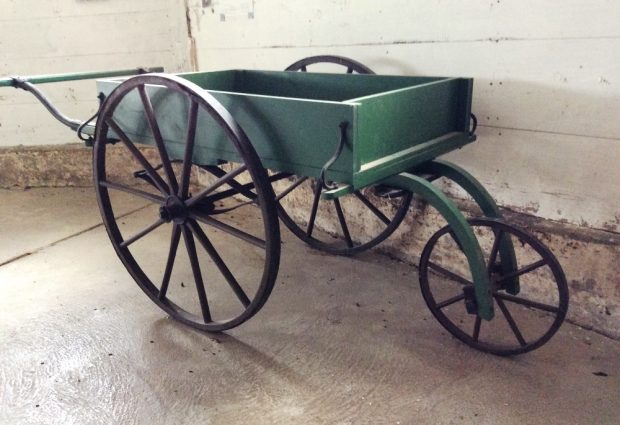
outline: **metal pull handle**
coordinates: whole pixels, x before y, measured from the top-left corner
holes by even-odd
[[[18,82],[28,82],[32,84],[40,84],[89,79],[106,78],[128,76],[147,73],[164,72],[164,67],[152,67],[150,68],[141,67],[129,69],[110,71],[103,71],[89,72],[73,73],[55,74],[20,77],[10,77],[0,78],[0,87],[12,87],[21,88]]]

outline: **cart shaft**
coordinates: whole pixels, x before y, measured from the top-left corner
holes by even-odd
[[[0,78],[0,87],[16,87],[17,81],[25,81],[34,84],[40,84],[90,79],[107,78],[134,75],[153,72],[163,72],[163,67],[154,67],[152,68],[137,68],[111,71],[91,72],[70,73],[41,75],[21,77],[10,77]]]
[[[107,78],[126,76],[155,72],[163,72],[163,67],[154,67],[152,68],[138,68],[110,71],[55,74],[21,77],[6,77],[0,79],[0,87],[12,87],[22,89],[29,92],[34,95],[59,122],[74,131],[78,131],[78,137],[85,141],[90,141],[90,137],[86,138],[82,137],[81,132],[91,137],[94,132],[94,125],[86,122],[71,118],[65,115],[53,105],[49,98],[46,97],[43,92],[36,87],[37,84],[53,83],[79,80]],[[92,117],[90,121],[96,117]]]

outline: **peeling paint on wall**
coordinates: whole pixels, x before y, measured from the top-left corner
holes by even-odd
[[[220,22],[251,20],[255,18],[255,0],[216,0],[207,2],[203,2],[203,7],[211,8],[213,14],[219,17]]]

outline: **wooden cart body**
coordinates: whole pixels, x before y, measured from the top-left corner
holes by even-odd
[[[327,172],[326,178],[360,188],[439,156],[473,141],[476,137],[468,134],[473,80],[464,78],[412,77],[234,70],[230,71],[187,73],[178,75],[205,89],[217,99],[233,116],[246,133],[266,168],[315,178],[337,148],[341,123],[347,123],[346,143],[339,157]],[[186,128],[178,124],[187,122],[189,105],[184,97],[150,85],[149,91],[169,154],[174,158],[182,159]],[[204,165],[237,160],[237,155],[207,116],[200,116],[197,131],[197,148],[192,159],[195,163]],[[147,144],[155,143],[144,115],[142,103],[137,92],[123,99],[115,114],[115,120],[127,134]],[[111,79],[97,81],[97,90],[107,96],[123,79]]]

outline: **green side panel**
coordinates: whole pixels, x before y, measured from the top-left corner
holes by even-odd
[[[441,80],[418,86],[355,100],[360,104],[359,112],[358,141],[356,148],[356,170],[362,170],[364,165],[384,157],[395,154],[402,150],[428,141],[437,139],[449,133],[461,133],[467,137],[471,96],[471,79],[454,78]],[[463,144],[472,140],[462,137]],[[459,146],[451,145],[450,150]]]
[[[260,96],[212,91],[211,93],[233,116],[246,133],[265,167],[275,170],[316,177],[337,148],[340,137],[340,122],[350,123],[345,147],[341,155],[327,174],[327,179],[347,183],[352,181],[352,148],[354,143],[355,105],[339,103]],[[155,86],[148,86],[147,91],[152,102],[165,143],[171,158],[182,159],[187,127],[189,104],[187,99],[183,96]],[[200,109],[196,137],[196,148],[193,160],[198,164],[214,164],[221,160],[234,161],[239,159],[234,148],[228,141],[217,125],[207,113]],[[154,144],[139,95],[136,91],[127,95],[116,109],[114,119],[133,141],[146,144]],[[119,83],[115,81],[98,81],[98,89],[108,95]],[[220,82],[225,83],[226,75],[219,75]]]
[[[450,179],[457,184],[470,195],[481,209],[485,216],[495,218],[502,218],[501,213],[494,200],[485,188],[472,175],[462,168],[447,161],[441,160],[427,162],[415,168],[414,172],[434,174]],[[517,261],[511,238],[503,238],[500,244],[500,254],[502,269],[503,273],[509,273],[517,270]],[[506,283],[507,291],[514,295],[519,294],[519,278],[517,277]]]
[[[422,197],[442,215],[451,227],[467,258],[473,280],[479,316],[486,320],[491,320],[494,316],[491,288],[485,264],[485,260],[478,241],[466,219],[453,202],[433,184],[422,178],[409,173],[402,173],[386,179],[381,182],[386,185],[410,191]]]
[[[321,169],[337,149],[340,139],[340,122],[348,122],[347,142],[339,158],[329,169],[326,175],[326,179],[347,183],[352,183],[352,170],[354,138],[355,114],[356,106],[352,105],[293,99],[217,92],[210,93],[227,109],[247,134],[262,161],[264,167],[274,170],[291,172],[300,175],[318,177]]]

